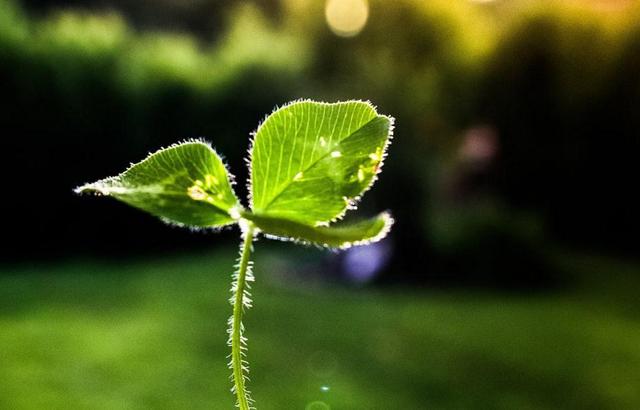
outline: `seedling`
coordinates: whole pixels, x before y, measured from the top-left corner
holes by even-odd
[[[233,381],[232,391],[236,396],[238,409],[245,410],[255,408],[246,386],[248,367],[242,318],[245,309],[251,307],[250,283],[254,280],[250,258],[253,240],[261,233],[264,237],[332,248],[342,248],[374,242],[384,237],[394,221],[386,211],[373,218],[354,223],[331,225],[356,205],[361,195],[372,185],[380,171],[392,133],[393,119],[378,113],[368,102],[352,101],[329,104],[310,101],[297,101],[279,108],[267,117],[254,134],[250,150],[249,209],[242,205],[233,190],[234,181],[220,157],[208,143],[198,140],[191,140],[157,151],[117,176],[104,179],[75,188],[77,193],[89,192],[112,197],[159,217],[167,223],[194,228],[217,228],[237,224],[241,230],[242,241],[238,263],[232,277],[231,298],[233,313],[229,320],[230,367]]]

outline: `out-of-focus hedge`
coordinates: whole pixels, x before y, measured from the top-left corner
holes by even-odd
[[[313,58],[310,68],[317,93],[337,98],[355,96],[374,99],[385,112],[393,112],[398,118],[395,143],[378,194],[397,214],[396,238],[402,251],[398,265],[417,273],[426,263],[435,277],[441,274],[449,278],[459,271],[466,280],[493,281],[503,284],[549,280],[544,255],[551,238],[580,246],[634,254],[638,249],[638,200],[633,197],[635,155],[640,147],[640,116],[635,112],[640,103],[640,5],[612,4],[605,8],[591,2],[496,2],[492,6],[468,2],[401,0],[392,2],[372,1],[370,20],[364,31],[353,39],[338,39],[324,25],[321,2],[286,2],[289,26],[310,37]],[[495,143],[493,159],[483,164],[465,157],[464,146],[472,131],[480,129]],[[421,235],[416,235],[415,225],[421,226]]]
[[[93,201],[73,196],[70,190],[78,183],[121,171],[129,162],[143,158],[147,152],[186,138],[205,136],[230,158],[236,172],[242,168],[241,159],[248,145],[248,134],[276,102],[289,100],[290,81],[307,63],[306,51],[300,40],[275,28],[251,6],[237,8],[232,15],[233,25],[217,43],[206,45],[187,35],[136,32],[115,14],[96,15],[75,11],[63,11],[40,20],[29,19],[13,4],[2,1],[0,5],[0,80],[3,90],[1,115],[4,187],[5,233],[10,240],[2,253],[3,259],[97,251],[122,251],[130,248],[155,250],[212,239],[169,230],[155,221],[107,201]]]
[[[399,224],[422,222],[430,249],[452,255],[444,270],[459,265],[488,271],[510,258],[519,269],[541,271],[539,264],[529,263],[546,244],[545,235],[580,245],[632,253],[637,250],[638,200],[632,198],[635,171],[634,160],[640,144],[640,117],[636,112],[640,102],[640,7],[634,6],[618,10],[604,10],[576,2],[497,2],[492,7],[471,2],[403,0],[391,2],[372,1],[370,22],[361,35],[347,40],[334,37],[317,18],[321,5],[313,12],[300,6],[289,14],[293,26],[313,32],[315,78],[321,79],[320,87],[328,87],[338,98],[354,94],[371,98],[398,117],[398,141],[393,148],[389,173],[383,178],[387,193],[399,187],[392,208],[400,213]],[[459,153],[468,128],[489,125],[497,139],[496,158],[481,172],[470,168]],[[459,233],[457,241],[441,239],[443,225]],[[476,185],[464,188],[449,180],[452,173],[457,181],[473,179]],[[521,227],[538,223],[537,234],[523,233]],[[483,220],[483,209],[499,209]],[[411,230],[406,228],[403,243],[410,243]],[[503,240],[490,240],[498,234]]]
[[[120,170],[123,165],[156,147],[183,138],[204,135],[225,153],[240,179],[247,134],[273,105],[298,97],[326,99],[364,98],[374,101],[382,111],[397,116],[396,139],[378,187],[367,195],[363,208],[389,206],[399,221],[394,232],[397,271],[422,272],[425,259],[445,261],[437,269],[505,271],[501,261],[539,259],[538,249],[550,237],[581,245],[634,252],[638,202],[629,195],[635,190],[633,161],[638,152],[640,85],[640,10],[631,6],[623,12],[603,11],[576,5],[499,2],[491,6],[465,2],[407,0],[370,2],[370,18],[363,32],[351,39],[336,37],[325,25],[322,1],[281,0],[280,16],[267,18],[247,2],[230,12],[230,28],[209,45],[186,35],[135,32],[120,17],[64,12],[38,21],[27,18],[11,3],[0,4],[0,82],[4,85],[2,119],[6,164],[18,178],[9,178],[9,192],[21,192],[9,201],[9,213],[21,216],[7,227],[17,253],[62,249],[91,249],[107,243],[113,248],[150,244],[157,248],[165,238],[151,221],[132,222],[139,216],[122,208],[78,201],[67,194],[74,184]],[[497,142],[495,157],[480,170],[468,165],[459,152],[471,127],[488,127]],[[137,228],[134,237],[119,238],[120,219]],[[89,234],[87,223],[98,225],[105,243]],[[95,217],[95,211],[108,212],[113,221]],[[424,255],[416,264],[408,255]],[[37,199],[24,194],[36,190]],[[473,180],[470,188],[459,182]]]

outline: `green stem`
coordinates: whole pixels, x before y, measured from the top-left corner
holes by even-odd
[[[248,364],[243,360],[245,347],[245,340],[243,337],[243,330],[242,319],[245,307],[249,307],[251,302],[247,291],[249,287],[247,282],[253,280],[250,264],[250,258],[254,236],[254,226],[251,222],[247,221],[246,228],[243,228],[244,241],[242,245],[238,269],[234,279],[233,290],[234,294],[232,298],[233,304],[233,315],[231,319],[230,339],[231,349],[231,361],[230,365],[233,372],[234,389],[237,399],[237,407],[241,410],[249,410],[253,407],[250,406],[251,400],[245,386],[246,377],[245,372],[248,372]]]

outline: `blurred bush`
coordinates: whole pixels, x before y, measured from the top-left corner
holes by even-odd
[[[7,170],[21,177],[8,179],[8,192],[32,192],[35,186],[39,195],[19,194],[7,201],[9,220],[5,230],[13,240],[4,257],[11,258],[61,252],[92,251],[104,246],[111,250],[160,248],[195,242],[187,234],[171,232],[139,214],[101,202],[80,201],[69,194],[74,185],[118,171],[126,162],[144,157],[145,152],[185,137],[207,136],[224,152],[241,182],[246,175],[241,160],[248,145],[247,135],[273,106],[301,96],[329,100],[353,98],[369,99],[397,117],[396,139],[378,188],[366,196],[363,208],[390,207],[396,214],[394,271],[422,279],[425,270],[456,268],[462,272],[492,272],[500,278],[525,261],[542,261],[550,238],[585,247],[635,255],[638,200],[632,198],[640,121],[634,110],[640,102],[640,7],[630,6],[621,12],[597,10],[587,3],[496,2],[488,5],[466,2],[403,0],[391,2],[371,0],[369,21],[361,34],[347,39],[334,35],[325,24],[323,2],[308,0],[284,0],[268,15],[250,2],[237,3],[223,15],[229,20],[213,42],[182,33],[138,32],[116,14],[97,15],[73,11],[58,12],[39,20],[27,18],[16,4],[0,2],[0,82],[4,84],[2,128],[13,132],[4,140]],[[488,138],[474,136],[477,129],[490,129]],[[508,258],[503,252],[506,246],[514,250]]]
[[[2,1],[0,7],[0,81],[3,85],[1,126],[7,137],[3,141],[8,160],[2,164],[6,175],[16,175],[7,179],[6,191],[18,193],[5,202],[6,215],[15,215],[6,222],[5,231],[12,241],[2,254],[4,260],[92,251],[158,250],[200,240],[176,230],[164,236],[156,221],[114,206],[75,198],[70,190],[79,183],[116,172],[131,161],[143,158],[147,152],[186,138],[206,136],[222,151],[229,155],[237,172],[248,144],[248,134],[275,103],[290,99],[290,77],[297,74],[307,62],[302,42],[276,29],[250,5],[236,9],[232,17],[234,24],[220,41],[210,46],[202,44],[191,36],[161,33],[138,33],[115,14],[98,15],[63,10],[40,21],[29,19],[13,4]]]
[[[497,46],[487,67],[479,110],[485,121],[495,125],[502,137],[502,154],[495,172],[496,187],[515,206],[535,210],[543,216],[557,237],[586,246],[623,251],[633,254],[637,249],[637,243],[632,239],[637,226],[638,200],[633,198],[628,188],[634,184],[634,152],[638,151],[639,118],[629,110],[640,102],[640,77],[631,73],[639,64],[638,33],[638,9],[631,10],[624,21],[618,16],[609,18],[579,9],[536,9],[526,20],[511,28]]]

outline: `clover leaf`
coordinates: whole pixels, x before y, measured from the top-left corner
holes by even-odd
[[[252,306],[248,287],[253,278],[250,259],[253,241],[257,235],[332,248],[345,248],[377,241],[388,233],[394,220],[385,211],[372,218],[350,223],[333,223],[343,217],[347,210],[354,208],[361,195],[370,188],[380,171],[392,135],[393,118],[378,114],[370,103],[359,101],[324,103],[306,100],[293,102],[278,109],[266,118],[254,135],[250,152],[250,207],[245,210],[233,190],[233,179],[219,155],[205,141],[191,140],[159,150],[118,175],[80,186],[74,191],[109,196],[161,218],[165,222],[196,228],[215,228],[238,223],[242,229],[243,243],[237,269],[233,276],[232,291],[233,314],[229,320],[229,344],[232,350],[230,364],[237,407],[243,410],[255,408],[246,388],[248,365],[246,361],[246,340],[242,323],[244,309]]]

